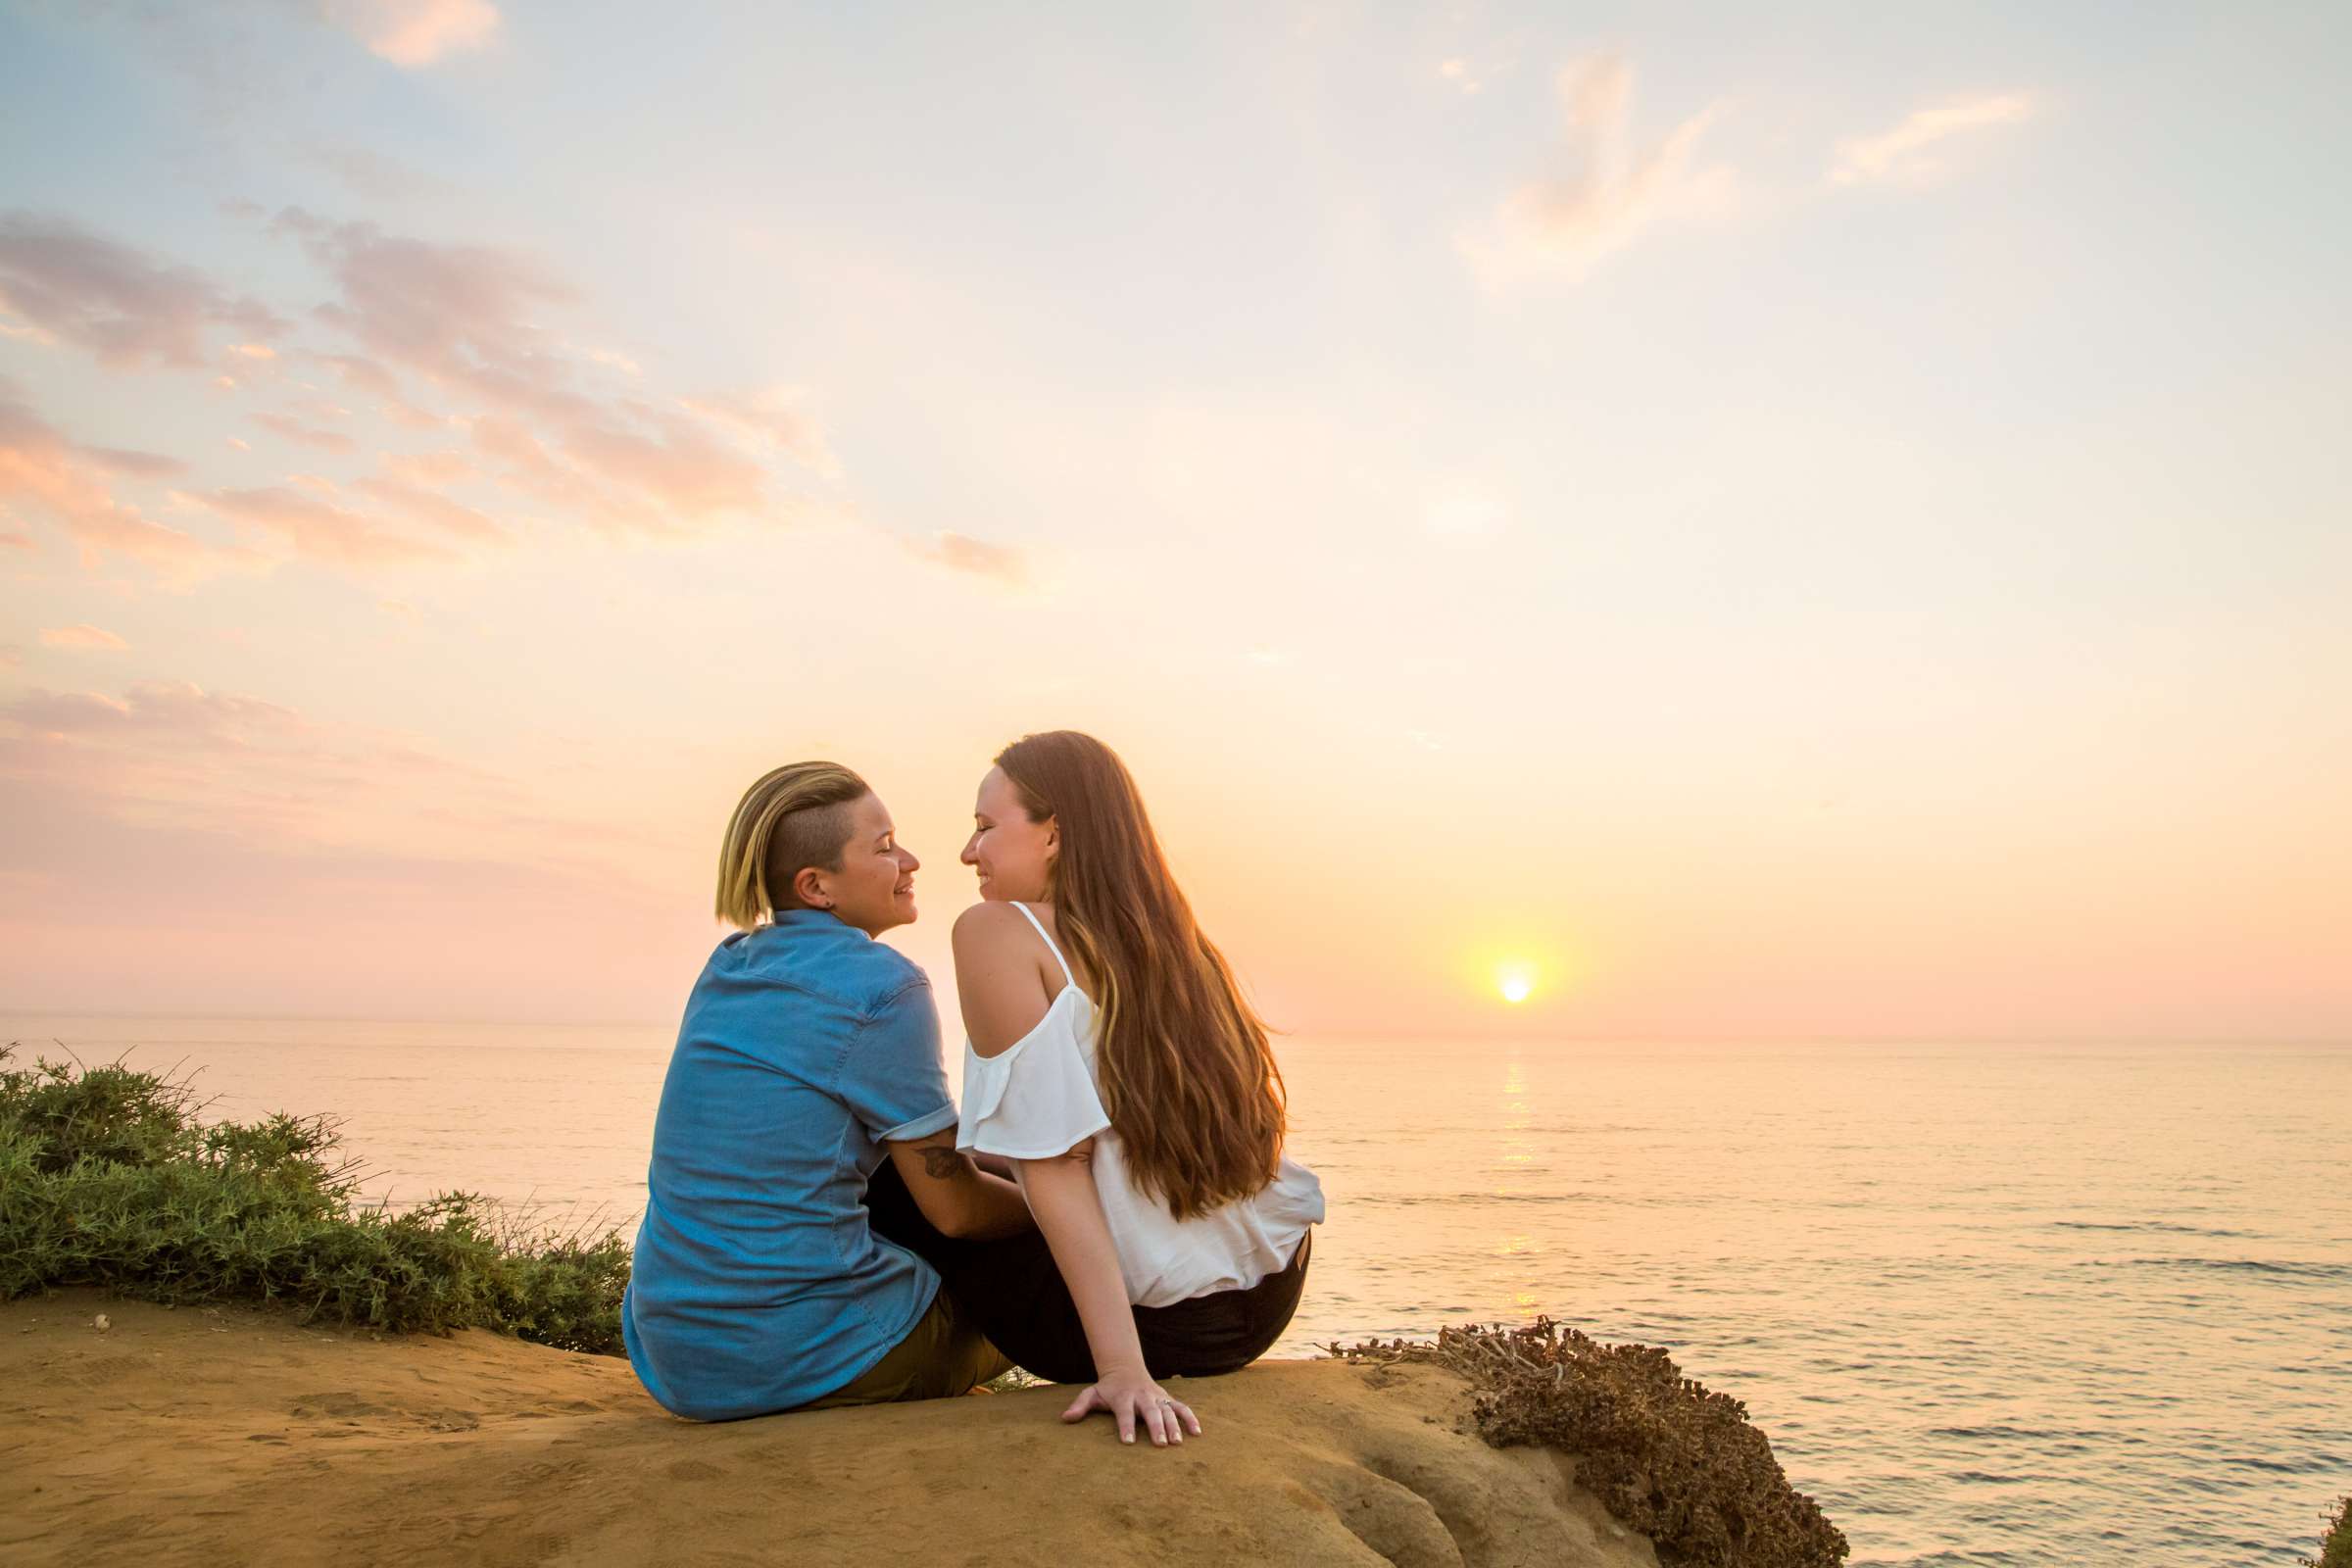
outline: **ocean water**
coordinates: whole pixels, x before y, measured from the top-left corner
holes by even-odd
[[[1429,1333],[1442,1323],[1552,1316],[1598,1336],[1666,1346],[1689,1374],[1744,1400],[1791,1476],[1849,1535],[1855,1564],[2293,1564],[2316,1544],[2321,1512],[2352,1480],[2352,1046],[1724,1045],[1298,1038],[1279,1043],[1293,1101],[1293,1152],[1320,1172],[1332,1206],[1286,1354],[1335,1339]],[[458,1187],[539,1207],[544,1217],[633,1225],[668,1041],[664,1029],[228,1020],[13,1017],[0,1034],[41,1051],[193,1072],[219,1116],[331,1110],[371,1171],[368,1191],[400,1203]]]

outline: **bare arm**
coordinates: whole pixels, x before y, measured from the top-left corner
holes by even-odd
[[[1061,1415],[1074,1423],[1098,1408],[1112,1415],[1122,1442],[1132,1443],[1139,1420],[1155,1446],[1167,1446],[1202,1429],[1189,1408],[1166,1395],[1151,1378],[1141,1348],[1116,1249],[1103,1213],[1091,1158],[1093,1140],[1086,1137],[1058,1155],[1014,1160],[1032,1212],[1078,1309],[1099,1378]],[[1002,1054],[1034,1030],[1047,1013],[1062,977],[1044,968],[1051,960],[1018,911],[983,904],[958,917],[954,933],[959,1000],[974,1052],[985,1058]]]
[[[1079,1313],[1098,1377],[1061,1414],[1064,1422],[1076,1422],[1097,1408],[1112,1415],[1122,1442],[1132,1442],[1139,1418],[1154,1446],[1181,1445],[1187,1432],[1199,1436],[1202,1426],[1188,1405],[1171,1397],[1151,1378],[1142,1352],[1117,1252],[1103,1213],[1092,1162],[1091,1138],[1056,1158],[1018,1161],[1030,1204]]]
[[[1032,1227],[1029,1206],[1020,1190],[1004,1178],[980,1172],[969,1155],[955,1149],[956,1129],[948,1128],[919,1139],[889,1143],[890,1158],[925,1219],[943,1234],[955,1238],[992,1239],[1018,1234]]]

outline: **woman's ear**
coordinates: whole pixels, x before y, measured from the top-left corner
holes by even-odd
[[[1045,853],[1050,861],[1058,855],[1058,830],[1057,817],[1049,817],[1045,823],[1046,834]]]
[[[819,909],[831,909],[834,901],[829,889],[825,886],[824,873],[816,867],[805,866],[794,875],[791,892],[801,906]]]

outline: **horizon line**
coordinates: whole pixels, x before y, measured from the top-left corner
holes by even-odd
[[[1813,1032],[1764,1031],[1751,1034],[1560,1031],[1519,1032],[1474,1029],[1446,1030],[1269,1029],[1274,1039],[1395,1041],[1464,1039],[1556,1044],[1718,1045],[2175,1046],[2352,1047],[2352,1035],[2133,1035],[2036,1033],[1963,1035],[1927,1032]],[[392,1016],[338,1012],[276,1012],[243,1009],[126,1009],[23,1008],[0,1003],[0,1018],[62,1019],[405,1025],[435,1027],[533,1028],[675,1028],[669,1020],[637,1018],[401,1015]],[[19,1047],[39,1042],[13,1038],[1,1044]]]

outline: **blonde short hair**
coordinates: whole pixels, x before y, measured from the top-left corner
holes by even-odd
[[[833,761],[812,760],[788,764],[766,773],[745,793],[728,823],[719,858],[715,911],[718,918],[748,932],[772,917],[777,907],[799,907],[791,887],[803,868],[839,869],[851,825],[845,807],[872,792],[857,773]]]

